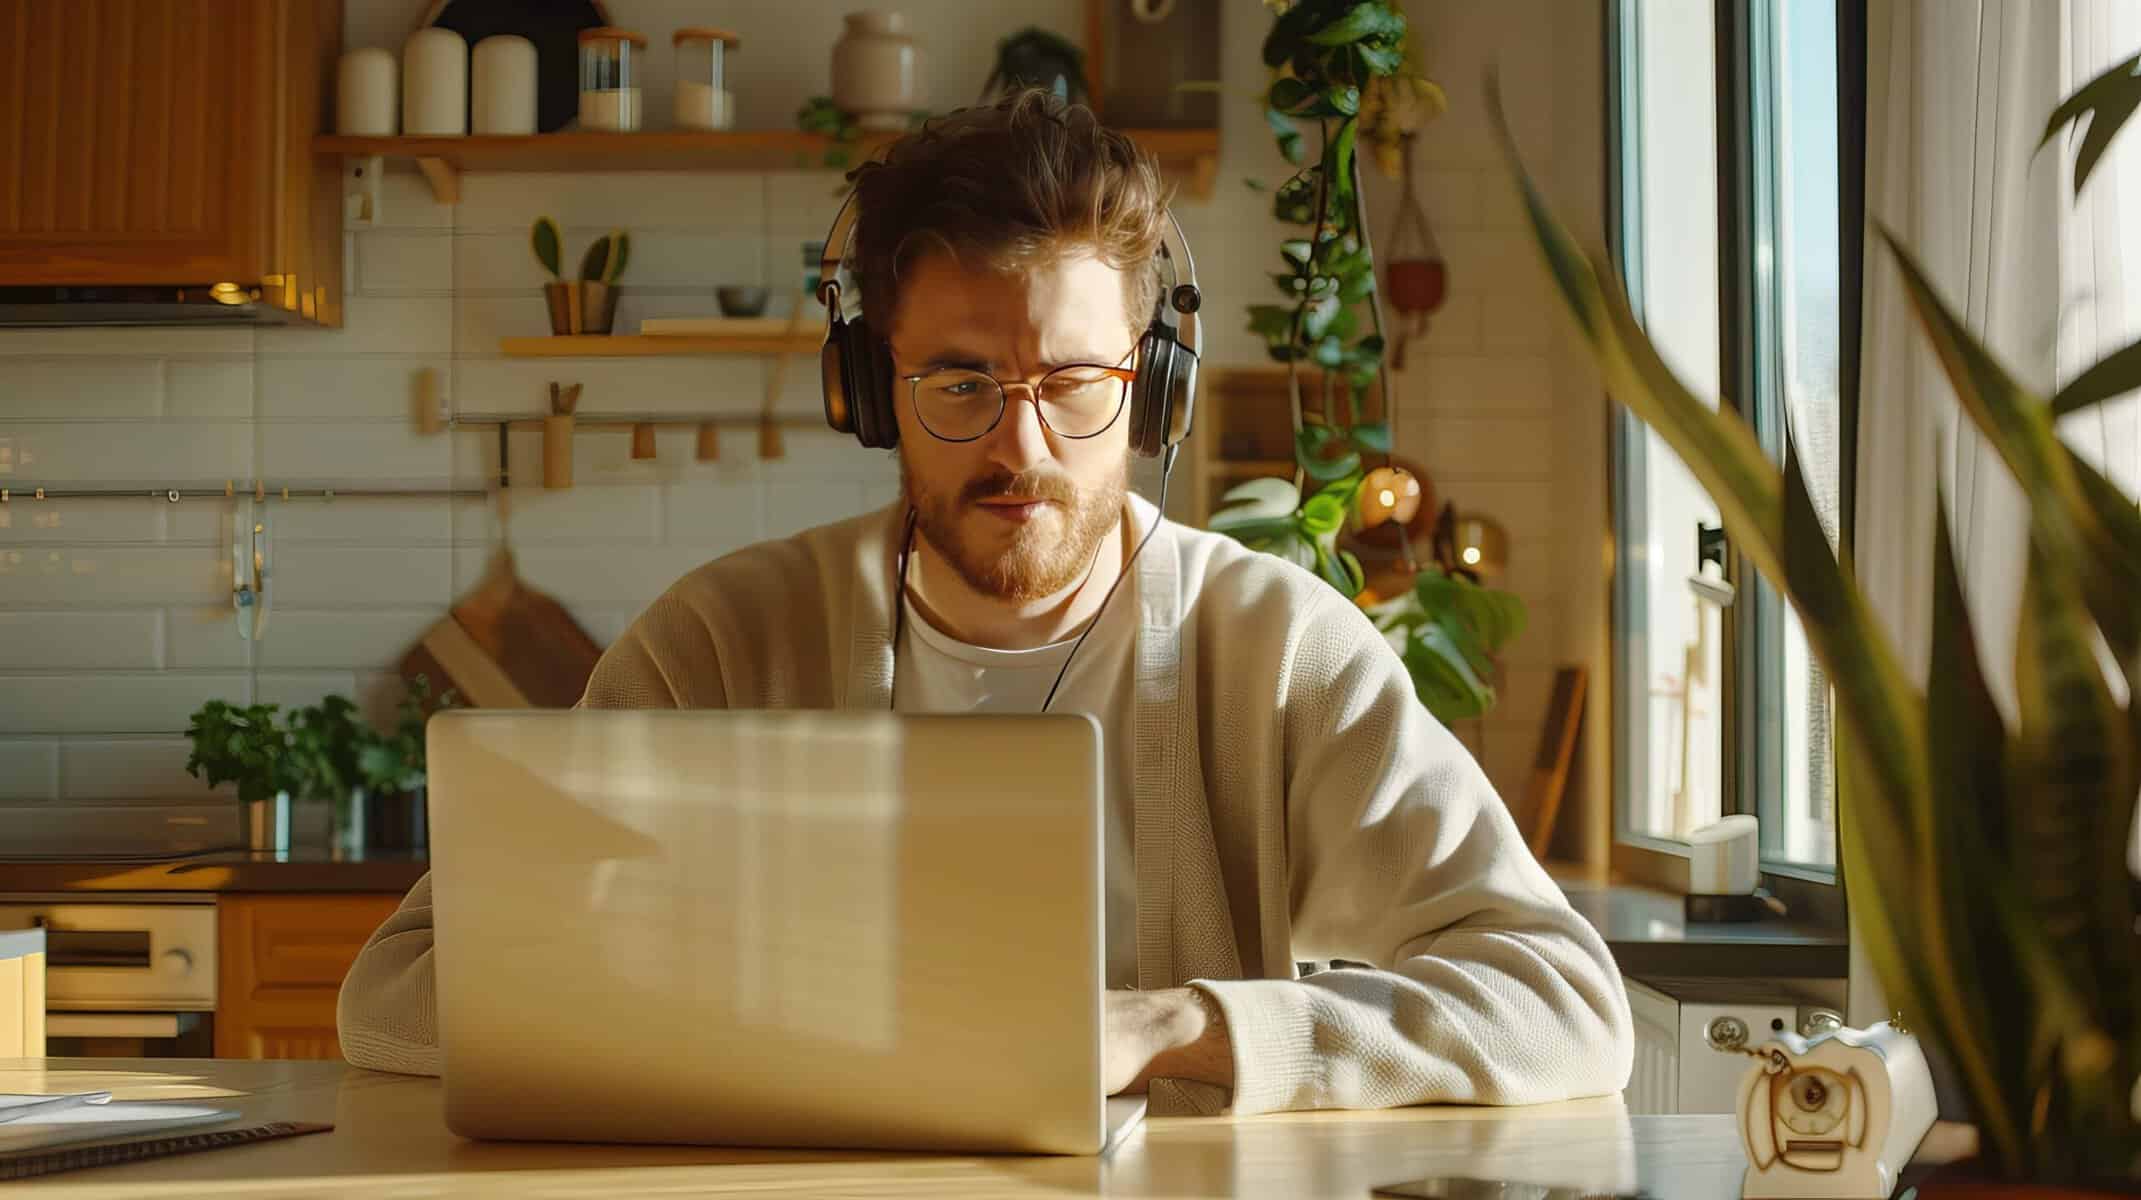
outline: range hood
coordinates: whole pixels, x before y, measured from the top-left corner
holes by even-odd
[[[261,301],[261,288],[243,289],[228,283],[182,287],[168,285],[0,287],[0,327],[285,325],[306,323],[299,313]]]

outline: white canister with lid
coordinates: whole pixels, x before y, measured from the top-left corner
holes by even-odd
[[[845,15],[845,31],[834,47],[831,67],[833,99],[838,107],[855,115],[857,126],[867,130],[904,130],[911,112],[926,106],[926,92],[919,45],[909,33],[906,17],[900,12],[869,10]]]
[[[529,39],[514,35],[494,35],[479,42],[472,52],[471,127],[476,135],[525,135],[537,132],[537,50]]]
[[[390,50],[375,47],[347,51],[339,59],[336,119],[336,130],[341,136],[392,137],[398,130],[399,100],[396,59]]]
[[[405,44],[403,54],[403,131],[408,135],[461,136],[467,132],[468,55],[465,40],[455,31],[429,26],[413,33]]]

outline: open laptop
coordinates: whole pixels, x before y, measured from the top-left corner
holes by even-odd
[[[1098,1154],[1142,1117],[1143,1099],[1106,1101],[1101,1082],[1103,947],[1101,763],[1098,725],[1086,716],[915,716],[817,711],[521,711],[448,711],[427,727],[436,975],[447,1125],[473,1138]]]

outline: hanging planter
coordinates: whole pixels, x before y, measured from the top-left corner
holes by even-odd
[[[1442,307],[1447,295],[1447,268],[1426,213],[1416,192],[1412,157],[1416,135],[1408,132],[1401,139],[1402,183],[1395,222],[1389,242],[1390,261],[1386,271],[1386,291],[1400,318],[1392,346],[1392,368],[1403,369],[1408,341],[1425,335],[1429,318]]]

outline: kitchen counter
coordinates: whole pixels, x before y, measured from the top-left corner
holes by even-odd
[[[1040,1158],[463,1141],[445,1129],[439,1081],[361,1071],[338,1063],[205,1060],[0,1060],[0,1092],[35,1093],[104,1089],[123,1099],[173,1099],[237,1106],[248,1119],[333,1122],[332,1132],[38,1179],[38,1192],[89,1200],[186,1196],[602,1196],[645,1193],[703,1196],[1046,1196],[1365,1197],[1375,1185],[1439,1175],[1499,1178],[1688,1200],[1738,1196],[1745,1159],[1730,1116],[1629,1116],[1616,1096],[1516,1109],[1444,1106],[1361,1113],[1306,1113],[1247,1118],[1150,1119],[1108,1158]],[[1967,1128],[1938,1126],[1921,1155],[1951,1158],[1968,1145]]]
[[[375,851],[355,859],[335,860],[323,850],[285,853],[241,851],[216,852],[166,859],[132,857],[22,860],[0,859],[0,894],[93,892],[404,893],[428,870],[428,857],[421,852]]]

